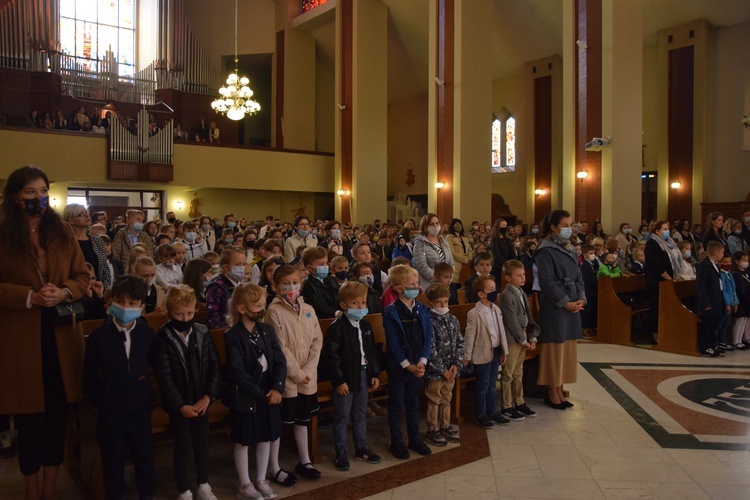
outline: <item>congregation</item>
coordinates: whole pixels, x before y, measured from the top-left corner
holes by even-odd
[[[39,498],[39,472],[43,470],[41,499],[54,496],[56,471],[62,460],[68,405],[85,397],[97,410],[97,432],[107,498],[123,498],[126,450],[135,463],[139,498],[156,498],[155,468],[151,436],[149,373],[154,372],[173,437],[176,490],[181,500],[192,498],[187,463],[191,450],[196,458],[196,498],[210,499],[208,419],[211,405],[219,398],[231,410],[230,431],[238,477],[236,494],[240,498],[274,498],[271,482],[287,488],[301,478],[314,481],[322,475],[312,462],[308,445],[309,422],[318,409],[318,381],[331,381],[336,470],[348,471],[347,425],[351,419],[356,459],[378,464],[380,457],[367,443],[368,388],[377,389],[382,371],[387,374],[387,409],[391,454],[401,460],[462,439],[450,419],[452,390],[460,376],[475,376],[475,423],[486,430],[537,416],[523,399],[523,363],[527,353],[540,349],[538,384],[545,387],[544,404],[562,412],[572,407],[562,386],[576,381],[576,340],[597,333],[597,279],[644,273],[650,306],[649,333],[656,333],[658,283],[665,280],[696,280],[696,312],[701,318],[698,349],[707,358],[750,348],[750,210],[734,220],[712,211],[704,224],[659,220],[620,224],[618,235],[605,234],[601,221],[573,221],[568,211],[554,210],[540,222],[442,220],[431,212],[415,220],[346,224],[299,215],[289,223],[270,215],[262,221],[226,214],[220,219],[205,215],[181,222],[169,211],[164,219],[145,220],[144,212],[135,209],[109,222],[107,212],[89,213],[86,206],[69,203],[59,215],[49,204],[49,180],[41,169],[25,166],[9,175],[0,212],[1,291],[7,299],[7,323],[24,326],[9,338],[0,366],[25,382],[0,388],[2,454],[13,455],[9,415],[18,434],[15,452],[31,498]],[[54,326],[67,324],[80,305],[83,318],[104,320],[83,345],[72,345]],[[299,461],[291,471],[280,467],[278,446],[285,425],[292,431]],[[228,374],[221,376],[211,330],[224,330]],[[382,314],[386,349],[376,343],[367,314]],[[449,306],[475,302],[463,330]],[[141,316],[167,316],[167,322],[155,333]],[[420,430],[419,400],[425,394],[427,431]],[[248,464],[248,449],[254,448],[257,470],[251,479]],[[539,303],[539,322],[535,321],[528,302],[532,294]],[[335,320],[323,335],[320,319]],[[205,325],[195,321],[196,311],[205,313]],[[405,411],[407,435],[404,439],[400,419]],[[39,333],[37,343],[29,341],[29,329]]]

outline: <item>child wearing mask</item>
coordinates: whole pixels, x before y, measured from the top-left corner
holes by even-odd
[[[329,267],[329,275],[325,280],[329,286],[337,290],[349,279],[349,263],[346,257],[339,255],[330,260]]]
[[[633,262],[632,262],[630,270],[632,274],[637,275],[643,275],[645,266],[645,254],[643,250],[639,248],[633,249],[632,256]]]
[[[323,340],[322,333],[315,310],[300,297],[301,281],[300,271],[293,265],[284,265],[275,270],[274,277],[274,286],[276,296],[269,307],[264,321],[272,326],[277,336],[287,362],[287,373],[282,402],[281,415],[283,424],[292,425],[299,460],[295,468],[296,474],[310,480],[318,480],[322,474],[311,463],[308,445],[308,425],[314,413],[319,409],[317,398],[317,370]]]
[[[337,290],[329,286],[325,281],[329,274],[328,257],[328,253],[326,249],[319,246],[305,248],[302,257],[302,263],[308,273],[305,279],[301,294],[307,304],[314,308],[318,318],[333,318],[338,317],[341,313],[338,306]]]
[[[146,284],[139,278],[127,275],[116,279],[111,289],[111,301],[109,312],[114,319],[95,329],[89,335],[83,363],[83,394],[96,410],[96,426],[97,440],[101,453],[102,474],[107,498],[125,498],[125,465],[128,454],[135,464],[135,480],[140,498],[156,498],[155,465],[151,429],[151,408],[150,404],[151,386],[150,377],[152,348],[156,335],[146,321],[139,319],[146,292]]]
[[[721,259],[719,264],[723,298],[725,307],[718,331],[718,349],[721,351],[735,351],[734,346],[727,343],[727,332],[732,315],[737,312],[739,303],[736,291],[736,285],[731,273],[732,269],[732,257],[724,255]]]
[[[737,252],[732,256],[733,266],[733,277],[736,287],[736,293],[738,301],[737,309],[734,314],[734,323],[732,331],[732,342],[735,348],[739,350],[745,350],[750,348],[750,275],[748,272],[748,254],[741,252]]]
[[[373,271],[373,267],[372,263],[356,263],[351,269],[351,281],[358,281],[367,287],[367,306],[370,314],[375,314],[382,313],[381,300],[377,293],[372,286],[374,282]]]
[[[448,305],[450,294],[449,288],[442,284],[435,283],[428,288],[426,296],[431,305],[430,316],[433,328],[433,332],[430,349],[430,360],[425,375],[426,380],[425,395],[427,402],[427,433],[425,439],[428,443],[441,447],[450,442],[460,442],[460,433],[450,425],[450,413],[453,388],[463,366],[464,343],[458,319],[449,312]]]
[[[245,252],[239,247],[229,246],[224,249],[219,262],[222,273],[206,285],[206,322],[210,329],[226,328],[226,317],[228,310],[228,303],[237,285],[239,285],[244,276]]]
[[[163,288],[167,289],[171,286],[181,283],[182,279],[182,270],[175,263],[176,252],[171,245],[163,244],[156,249],[156,258],[159,264],[156,269],[156,283]]]
[[[587,306],[581,312],[582,327],[587,334],[591,335],[597,327],[598,317],[598,271],[602,266],[598,260],[593,246],[585,243],[582,247],[582,252],[583,260],[580,267],[587,300]]]
[[[188,221],[183,224],[185,251],[186,249],[185,260],[188,262],[195,259],[202,258],[207,251],[206,244],[198,231],[195,223],[191,221]]]
[[[241,499],[272,498],[276,496],[267,479],[268,471],[276,483],[289,488],[296,483],[297,477],[291,472],[281,469],[279,462],[280,439],[282,432],[280,404],[282,400],[287,372],[285,358],[272,326],[262,322],[266,309],[266,291],[258,285],[244,284],[236,287],[230,306],[230,327],[224,334],[228,372],[230,378],[229,391],[223,396],[223,402],[231,409],[230,434],[234,447],[234,461],[239,480],[236,496]],[[255,445],[256,470],[255,485],[251,482],[249,470],[248,447]]]
[[[483,252],[475,253],[474,262],[474,266],[475,274],[464,282],[464,287],[467,303],[475,303],[479,300],[475,293],[474,294],[473,284],[475,280],[482,276],[489,276],[492,269],[492,257],[489,253]]]
[[[602,265],[600,265],[597,274],[597,280],[605,276],[614,278],[622,276],[622,272],[617,262],[615,254],[609,252],[605,252],[601,257],[600,262],[601,260]]]
[[[343,285],[339,290],[338,296],[343,314],[328,328],[323,349],[323,358],[327,372],[331,374],[331,383],[334,388],[333,397],[335,412],[333,427],[335,454],[334,465],[338,471],[349,471],[348,450],[346,433],[348,421],[352,419],[352,430],[355,447],[355,458],[375,465],[381,461],[381,457],[372,451],[367,444],[366,413],[368,405],[368,392],[370,388],[377,389],[379,385],[380,363],[371,325],[363,318],[368,314],[367,301],[368,288],[360,282],[351,281]]]
[[[188,460],[191,450],[194,454],[197,487],[196,498],[200,500],[217,500],[209,484],[208,474],[209,454],[209,408],[218,396],[219,376],[219,365],[218,356],[210,332],[206,326],[194,321],[197,300],[194,291],[187,285],[182,284],[171,287],[168,292],[166,302],[169,319],[157,332],[154,350],[154,371],[161,395],[162,408],[168,413],[173,437],[173,467],[179,500],[189,500],[193,498],[188,479]]]
[[[694,261],[692,257],[692,243],[684,240],[678,242],[678,246],[684,265],[680,267],[682,271],[681,274],[680,279],[687,280],[695,279],[696,275],[695,272]]]
[[[163,315],[167,313],[166,306],[166,295],[164,289],[156,283],[155,274],[156,270],[156,266],[152,259],[145,257],[139,260],[135,265],[133,274],[144,281],[147,286],[147,295],[144,302],[145,308],[146,315]]]
[[[725,248],[723,244],[717,241],[710,241],[707,246],[708,250],[708,257],[702,260],[697,266],[696,289],[696,313],[701,319],[698,332],[699,350],[704,357],[721,357],[725,354],[717,349],[718,335],[724,317],[727,313],[724,303],[721,274],[719,263],[722,259]]]

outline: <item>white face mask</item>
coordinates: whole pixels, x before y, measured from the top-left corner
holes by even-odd
[[[440,316],[442,316],[448,313],[450,308],[446,307],[441,308],[437,307],[433,307],[432,310],[435,313]]]
[[[744,270],[748,268],[748,261],[742,261],[744,262],[740,262],[739,267]]]
[[[597,258],[595,254],[590,254],[586,256],[586,259],[590,262],[594,262]]]
[[[429,226],[427,229],[428,234],[432,236],[436,236],[438,235],[440,231],[440,227],[434,226]]]

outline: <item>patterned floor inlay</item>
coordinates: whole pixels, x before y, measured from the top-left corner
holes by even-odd
[[[723,366],[614,363],[580,363],[590,373],[657,443],[666,448],[710,449],[723,450],[750,450],[750,366]]]

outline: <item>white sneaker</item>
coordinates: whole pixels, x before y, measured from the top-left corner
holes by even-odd
[[[236,497],[242,500],[259,499],[264,498],[262,494],[256,490],[252,483],[239,487],[236,491]]]
[[[178,495],[177,500],[193,500],[193,495],[191,491],[190,490],[186,490]]]
[[[259,480],[256,484],[258,490],[262,495],[264,499],[269,499],[276,498],[276,492],[272,489],[268,480]]]
[[[211,487],[208,483],[203,483],[198,486],[196,493],[196,498],[199,500],[218,500],[216,496],[213,493]]]

